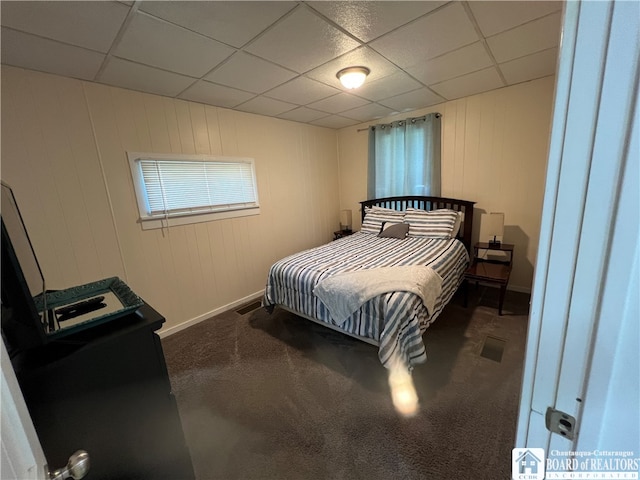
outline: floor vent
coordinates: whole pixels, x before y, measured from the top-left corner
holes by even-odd
[[[261,306],[261,302],[260,301],[256,301],[252,303],[247,305],[237,310],[236,309],[236,313],[243,315],[255,310]]]
[[[497,338],[498,337],[487,336],[484,343],[480,356],[497,362],[501,362],[505,346],[507,341]]]

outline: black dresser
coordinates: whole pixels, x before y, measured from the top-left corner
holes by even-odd
[[[160,340],[156,333],[165,319],[149,305],[145,304],[134,313],[42,346],[16,353],[12,358],[14,368],[50,468],[54,469],[66,465],[70,455],[80,448],[89,452],[91,467],[85,479],[194,479],[194,474],[175,400],[173,396]]]

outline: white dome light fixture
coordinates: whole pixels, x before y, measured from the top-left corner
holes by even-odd
[[[360,87],[364,82],[367,76],[370,72],[369,68],[358,66],[356,67],[351,67],[345,68],[339,71],[336,75],[344,87],[348,89],[354,89]]]

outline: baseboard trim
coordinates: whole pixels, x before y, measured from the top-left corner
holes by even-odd
[[[531,294],[531,288],[513,285],[508,285],[506,290],[509,290],[521,293]]]
[[[198,323],[219,314],[233,309],[244,304],[254,301],[260,298],[264,295],[264,289],[230,303],[176,325],[166,328],[162,328],[157,334],[162,338],[169,336]],[[531,289],[529,288],[518,286],[510,285],[506,288],[515,292],[531,294]]]
[[[507,290],[521,293],[530,294],[531,294],[531,288],[514,285],[508,285]],[[499,286],[492,282],[483,282],[481,279],[477,282],[481,285],[482,285],[494,288],[499,288]],[[474,283],[475,285],[475,283],[474,279],[469,283]]]
[[[262,290],[215,309],[179,324],[166,328],[162,328],[158,333],[159,337],[162,338],[169,336],[207,319],[219,314],[233,309],[244,304],[254,301],[260,298],[264,295],[264,288]]]

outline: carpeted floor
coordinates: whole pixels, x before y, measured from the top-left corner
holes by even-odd
[[[400,417],[393,409],[385,370],[378,361],[376,348],[278,309],[270,316],[261,307],[246,314],[227,312],[163,339],[163,348],[197,479],[278,479],[359,479],[508,480],[511,476],[511,454],[515,433],[529,304],[529,296],[508,291],[502,318],[497,315],[497,290],[480,286],[476,291],[472,286],[469,307],[465,309],[458,295],[424,335],[429,360],[412,371],[422,410],[410,419]]]

